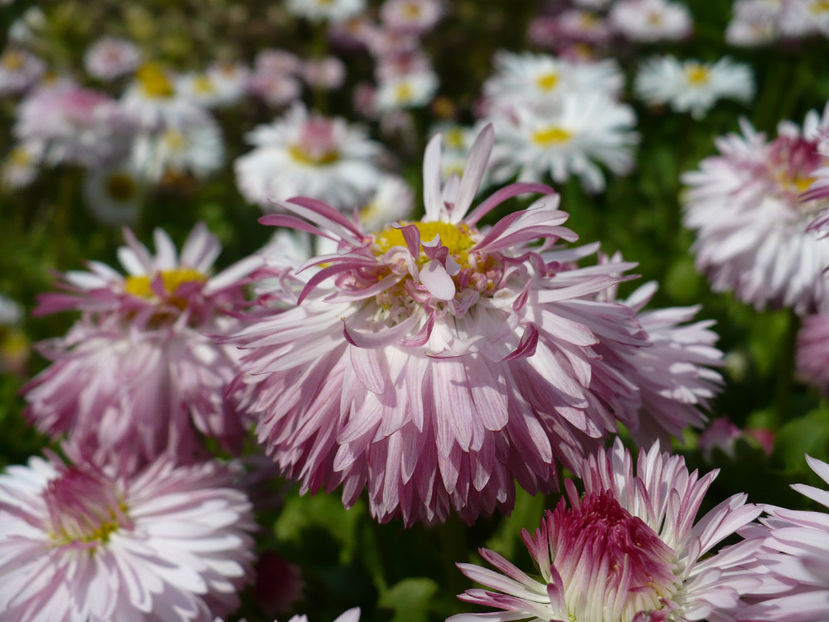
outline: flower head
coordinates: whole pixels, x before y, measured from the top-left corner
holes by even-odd
[[[619,0],[613,4],[608,16],[613,27],[626,38],[633,41],[652,42],[663,40],[676,40],[686,38],[691,34],[693,26],[689,10],[681,3],[668,0]]]
[[[45,64],[38,58],[21,49],[10,47],[0,55],[0,96],[22,92],[34,84],[45,71]]]
[[[291,14],[317,22],[322,21],[341,22],[358,15],[365,9],[365,0],[288,0],[285,7]]]
[[[714,104],[717,99],[728,98],[748,102],[754,95],[754,81],[748,65],[732,63],[726,56],[715,63],[704,63],[696,61],[687,61],[681,62],[669,55],[650,59],[641,69],[636,78],[635,88],[638,96],[651,105],[668,104],[677,112],[690,112],[694,118],[701,118]]]
[[[469,522],[481,514],[512,507],[515,479],[530,492],[554,488],[560,462],[577,469],[585,449],[615,429],[618,418],[633,426],[640,403],[628,360],[621,353],[648,346],[647,337],[629,306],[596,299],[599,293],[620,280],[629,263],[579,268],[576,261],[595,252],[597,245],[569,250],[558,243],[575,239],[550,187],[533,183],[509,185],[471,209],[493,142],[492,128],[485,128],[473,146],[462,178],[453,176],[441,187],[440,137],[431,140],[424,159],[425,217],[419,221],[402,221],[370,235],[329,206],[310,198],[297,198],[281,205],[289,214],[266,215],[260,222],[308,231],[336,245],[336,251],[307,260],[302,269],[284,274],[285,301],[296,305],[264,317],[241,330],[234,341],[247,351],[237,388],[246,408],[259,419],[258,436],[289,477],[302,479],[304,491],[343,486],[343,501],[350,506],[367,487],[372,512],[381,522],[400,515],[405,523],[443,521],[451,508]],[[478,226],[481,217],[507,198],[530,191],[547,194],[528,209],[508,215],[489,229]],[[613,357],[599,355],[599,348],[618,353]]]
[[[333,119],[310,113],[298,103],[284,117],[269,125],[258,126],[247,138],[255,147],[252,151],[236,160],[235,168],[239,189],[248,200],[270,209],[275,202],[299,195],[316,196],[340,209],[351,208],[368,198],[379,183],[382,172],[374,163],[379,154],[379,146],[365,137],[362,129],[348,125],[342,118]]]
[[[0,478],[0,618],[26,622],[117,620],[128,613],[134,621],[171,620],[207,622],[233,611],[239,604],[237,592],[246,581],[253,562],[254,543],[249,534],[255,527],[251,506],[244,494],[231,486],[230,472],[215,463],[177,468],[164,459],[131,476],[114,474],[82,462],[73,466],[54,458],[31,458],[28,466],[10,467]]]
[[[758,543],[745,541],[714,552],[714,547],[759,515],[761,509],[746,502],[746,494],[733,495],[694,523],[699,506],[717,471],[699,477],[696,471],[689,473],[682,457],[661,453],[658,443],[640,451],[634,475],[632,457],[617,439],[612,449],[588,457],[581,469],[585,493],[580,496],[572,480],[567,480],[566,493],[553,511],[548,511],[534,534],[524,530],[522,536],[541,577],[529,576],[495,552],[481,548],[480,553],[498,572],[467,564],[458,564],[464,575],[492,589],[470,589],[460,596],[461,600],[499,610],[506,613],[462,614],[449,619],[459,622],[490,619],[544,621],[613,622],[682,622],[692,620],[734,620],[732,613],[738,609],[740,595],[760,583],[751,570],[741,567],[751,562]]]
[[[747,121],[741,121],[742,135],[730,135],[716,140],[719,155],[702,160],[699,170],[684,174],[682,178],[688,189],[685,195],[685,225],[698,233],[694,247],[697,267],[708,275],[716,291],[734,290],[738,298],[759,308],[767,305],[792,307],[799,313],[808,313],[817,309],[825,296],[824,271],[829,262],[829,240],[820,238],[818,233],[805,231],[817,212],[828,204],[825,197],[803,202],[801,196],[813,182],[816,169],[824,164],[817,147],[818,127],[826,127],[829,117],[812,111],[807,115],[803,129],[790,122],[782,122],[778,127],[778,135],[771,141],[753,129]]]
[[[245,260],[214,276],[209,271],[221,247],[202,223],[194,228],[179,257],[169,237],[159,229],[154,236],[158,253],[154,256],[127,231],[128,246],[120,249],[119,256],[129,275],[124,276],[102,263],[90,262],[90,272],[67,272],[62,285],[69,292],[44,294],[36,313],[49,313],[65,310],[79,310],[85,313],[65,337],[41,343],[41,352],[54,362],[26,387],[27,414],[40,429],[53,435],[68,434],[70,444],[85,455],[106,461],[110,455],[135,469],[160,454],[169,453],[185,464],[204,452],[199,435],[217,437],[227,449],[237,448],[244,435],[244,422],[224,397],[224,392],[237,370],[233,348],[215,343],[214,337],[234,328],[233,316],[247,305],[244,290],[247,276],[262,264],[258,257]]]
[[[775,506],[765,506],[766,517],[761,519],[762,526],[752,526],[745,530],[745,536],[755,538],[764,544],[757,559],[767,572],[762,588],[751,591],[750,598],[755,604],[746,611],[745,620],[791,620],[795,622],[821,622],[826,619],[829,600],[829,512],[797,511]],[[791,488],[829,509],[829,491],[802,484],[794,484]],[[806,455],[810,468],[825,482],[829,484],[829,464]]]
[[[111,37],[102,37],[93,43],[86,52],[84,58],[84,65],[87,71],[92,77],[102,80],[111,80],[129,74],[139,66],[141,59],[141,53],[133,42],[127,39]]]

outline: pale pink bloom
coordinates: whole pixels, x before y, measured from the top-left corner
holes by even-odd
[[[298,195],[316,196],[340,209],[353,209],[366,200],[379,183],[382,172],[376,164],[380,151],[380,145],[368,139],[362,127],[349,124],[342,118],[328,118],[308,111],[303,105],[297,103],[280,118],[270,124],[258,126],[245,137],[254,146],[253,150],[237,159],[234,165],[239,190],[246,199],[267,209],[275,208],[274,201],[284,200]]]
[[[798,38],[819,34],[826,36],[829,35],[829,7],[824,0],[784,0],[781,14],[779,20],[779,27],[781,35],[785,37]]]
[[[691,36],[693,26],[690,13],[684,4],[668,0],[617,0],[613,5],[609,14],[610,24],[623,36],[633,41],[646,42],[653,42],[663,40],[677,40]]]
[[[742,435],[741,430],[726,417],[722,417],[712,421],[701,435],[699,439],[699,448],[709,460],[714,449],[719,449],[727,455],[733,457],[734,453],[734,446],[736,442]]]
[[[98,79],[108,81],[128,74],[137,69],[141,61],[141,53],[135,44],[127,39],[112,37],[102,37],[89,47],[84,56],[84,66],[89,75]]]
[[[330,56],[316,60],[306,60],[303,64],[301,72],[303,78],[310,87],[329,90],[339,88],[345,80],[346,70],[344,63],[336,57]]]
[[[0,477],[0,618],[17,622],[82,622],[115,620],[141,622],[208,622],[239,607],[238,591],[247,582],[254,557],[254,542],[248,533],[255,529],[251,506],[244,494],[233,487],[229,471],[215,462],[176,468],[168,460],[158,460],[134,475],[116,474],[82,462],[72,466],[63,463],[54,455],[47,460],[31,457],[28,466],[11,466]]]
[[[40,59],[21,49],[13,48],[7,48],[0,57],[0,96],[20,93],[33,85],[41,77],[45,70],[45,65]]]
[[[470,210],[493,144],[492,128],[485,128],[478,137],[462,177],[452,176],[441,189],[441,137],[431,140],[424,159],[425,219],[399,223],[369,235],[334,209],[314,199],[298,198],[279,205],[290,213],[265,216],[260,222],[307,231],[337,244],[337,251],[308,260],[300,271],[284,274],[286,302],[294,290],[296,306],[264,317],[241,330],[234,341],[247,350],[238,386],[247,407],[259,420],[258,437],[289,477],[303,480],[303,492],[343,485],[343,502],[350,507],[366,487],[372,514],[382,522],[399,515],[405,523],[444,521],[452,508],[465,520],[513,506],[515,480],[531,493],[555,488],[559,463],[577,470],[585,451],[616,429],[617,420],[635,428],[639,409],[637,377],[624,355],[650,344],[631,307],[595,299],[598,294],[620,280],[629,263],[578,268],[574,262],[595,252],[598,245],[572,249],[558,247],[556,242],[576,240],[550,187],[532,182],[507,186]],[[533,192],[548,194],[527,209],[506,216],[490,229],[478,229],[478,220],[508,197]]]
[[[285,50],[277,49],[265,49],[258,52],[254,61],[254,70],[272,73],[294,74],[298,74],[301,69],[302,61],[299,57]]]
[[[829,394],[829,314],[823,313],[804,318],[797,339],[797,372],[800,377],[821,390],[824,394]]]
[[[714,548],[760,514],[760,508],[746,502],[746,494],[734,494],[695,522],[697,512],[717,470],[700,478],[696,471],[689,473],[682,457],[660,452],[659,444],[639,451],[635,476],[632,457],[617,438],[612,449],[587,458],[581,468],[584,491],[580,496],[572,480],[566,480],[566,493],[552,512],[548,510],[535,534],[523,529],[522,536],[540,576],[526,574],[496,552],[480,548],[480,554],[496,571],[465,563],[456,564],[466,576],[490,589],[468,589],[459,599],[503,612],[459,614],[448,619],[453,622],[525,620],[529,622],[603,622],[684,622],[689,621],[732,622],[743,606],[739,596],[761,583],[752,570],[740,567],[751,562],[760,542],[744,541],[718,549]]]
[[[768,505],[763,508],[768,516],[761,519],[762,526],[753,526],[745,530],[745,536],[762,539],[763,547],[757,558],[767,574],[762,589],[749,590],[753,605],[740,620],[785,620],[789,622],[825,622],[829,613],[829,512],[799,511]],[[829,508],[829,491],[802,484],[794,484],[792,488],[820,505]],[[806,460],[811,468],[824,482],[829,483],[829,464],[806,455]]]
[[[378,81],[383,81],[401,77],[412,74],[432,71],[431,63],[428,57],[419,49],[413,50],[405,50],[397,53],[389,54],[378,57],[376,71]]]
[[[381,17],[385,25],[394,30],[417,33],[422,34],[432,29],[440,18],[443,12],[443,0],[386,0],[381,9]]]
[[[102,92],[86,89],[73,83],[64,83],[59,86],[35,90],[21,102],[18,111],[18,119],[14,129],[15,136],[22,142],[42,144],[45,148],[44,158],[49,164],[68,163],[79,164],[86,167],[100,166],[112,161],[125,151],[133,129],[117,102]]]
[[[371,54],[378,58],[382,58],[404,53],[412,53],[418,50],[420,46],[420,41],[418,37],[415,33],[407,32],[402,32],[387,28],[376,26],[365,30],[364,37],[365,44]]]
[[[732,134],[716,139],[719,155],[703,159],[699,170],[683,174],[682,179],[688,188],[684,195],[685,225],[698,233],[694,248],[697,268],[707,274],[715,291],[734,291],[739,299],[760,308],[770,305],[792,307],[798,314],[808,314],[818,308],[825,296],[824,272],[829,263],[829,239],[821,239],[818,233],[805,231],[817,211],[829,203],[826,198],[803,203],[799,197],[814,181],[813,172],[824,163],[817,149],[818,128],[829,124],[829,114],[819,115],[813,110],[807,115],[803,129],[788,121],[779,123],[777,137],[770,142],[746,121],[741,121],[742,135]]]
[[[610,39],[612,32],[608,20],[590,11],[574,9],[561,13],[557,18],[557,35],[569,40],[588,43],[594,45],[606,43]]]
[[[638,445],[643,446],[660,439],[666,445],[672,436],[681,438],[683,429],[690,427],[702,428],[707,420],[703,412],[708,410],[709,402],[720,392],[723,381],[721,376],[714,368],[722,366],[722,352],[715,347],[718,336],[710,328],[714,323],[713,319],[691,323],[701,306],[643,310],[658,289],[656,283],[650,282],[638,288],[623,302],[637,312],[637,319],[647,335],[649,347],[618,351],[606,350],[600,345],[596,347],[599,354],[611,360],[617,356],[622,356],[633,371],[627,378],[639,388],[640,409],[637,417],[628,427]],[[601,300],[616,300],[615,286],[600,295]],[[622,261],[618,254],[609,263]]]
[[[287,0],[285,7],[290,14],[316,22],[327,21],[337,23],[354,17],[365,11],[365,0]]]
[[[42,353],[53,362],[26,387],[27,415],[41,430],[55,436],[67,433],[70,445],[96,460],[119,459],[127,468],[136,468],[164,453],[185,464],[204,453],[201,435],[215,437],[228,450],[237,450],[243,438],[245,422],[223,395],[238,369],[233,347],[216,344],[215,337],[236,328],[232,316],[247,306],[244,290],[247,276],[263,263],[259,257],[250,257],[211,277],[210,270],[221,249],[217,239],[201,223],[193,229],[179,256],[170,238],[162,230],[155,231],[155,257],[126,230],[127,246],[119,249],[119,258],[129,276],[124,276],[103,263],[89,262],[89,272],[66,272],[61,285],[68,292],[43,294],[36,312],[42,314],[65,310],[80,310],[84,314],[65,337],[40,343]]]
[[[425,106],[431,102],[439,86],[438,78],[431,69],[429,69],[400,75],[382,80],[377,87],[375,104],[379,112],[390,112],[405,109]]]
[[[734,15],[726,30],[726,40],[729,44],[741,46],[752,46],[764,44],[779,38],[779,31],[778,27],[783,4],[780,0],[737,0],[732,7]]]
[[[298,100],[302,90],[300,82],[292,75],[281,73],[268,73],[257,70],[249,77],[248,88],[251,93],[263,100],[266,104],[276,107],[287,105]]]

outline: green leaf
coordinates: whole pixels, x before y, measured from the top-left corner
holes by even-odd
[[[395,612],[390,622],[427,622],[431,604],[439,588],[438,584],[434,580],[424,577],[416,577],[402,580],[389,589],[379,597],[378,605],[382,608]]]

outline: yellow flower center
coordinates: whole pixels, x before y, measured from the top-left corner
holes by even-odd
[[[0,354],[4,357],[16,358],[28,351],[29,347],[29,342],[25,334],[18,330],[13,329],[5,330],[0,326]]]
[[[185,136],[180,131],[173,129],[167,129],[162,136],[162,140],[167,147],[172,151],[176,152],[180,152],[185,150],[187,143]]]
[[[28,167],[32,162],[32,155],[24,146],[20,145],[12,150],[9,156],[9,164],[16,167]]]
[[[406,102],[411,100],[414,95],[414,91],[411,86],[408,82],[401,82],[395,86],[394,93],[395,98],[399,102]]]
[[[390,226],[374,235],[375,254],[380,257],[393,247],[398,246],[406,247],[406,243],[402,232],[397,226],[415,225],[420,233],[421,242],[431,242],[438,234],[442,244],[462,267],[468,267],[469,252],[478,242],[471,237],[471,230],[469,226],[462,223],[457,225],[439,221],[422,222],[404,221],[395,226]],[[427,259],[422,249],[417,261],[419,265],[424,264]]]
[[[412,2],[405,4],[402,11],[404,16],[410,19],[415,19],[420,17],[422,11],[420,5],[416,3]]]
[[[160,272],[164,288],[168,294],[173,295],[181,285],[188,283],[202,283],[206,281],[208,277],[200,272],[191,268],[181,267]],[[155,275],[134,275],[126,278],[124,284],[124,291],[134,296],[147,299],[154,299],[156,296],[151,286]]]
[[[542,147],[547,147],[568,142],[573,137],[571,132],[559,126],[549,126],[536,131],[532,135],[532,141],[536,144]]]
[[[662,14],[658,12],[654,11],[649,14],[646,21],[649,25],[654,26],[659,26],[662,22]]]
[[[539,76],[536,80],[537,87],[543,91],[548,92],[553,90],[557,85],[559,81],[559,76],[557,72],[553,71],[549,71]]]
[[[158,98],[168,98],[173,96],[175,92],[174,87],[164,70],[161,64],[156,62],[148,62],[141,66],[138,70],[136,75],[139,83],[144,93],[147,97]]]
[[[446,132],[445,137],[446,144],[448,148],[459,150],[464,148],[465,143],[463,130],[459,128],[451,128]]]
[[[11,71],[19,71],[25,66],[25,60],[22,54],[13,50],[5,53],[0,61],[4,69]]]
[[[297,162],[305,165],[318,166],[329,165],[339,160],[340,156],[338,150],[331,150],[325,151],[319,154],[315,154],[311,153],[296,144],[289,147],[289,152],[292,158]]]
[[[205,95],[213,93],[215,89],[213,84],[209,77],[203,75],[199,75],[194,78],[193,83],[193,88],[194,92],[200,94]]]
[[[117,172],[110,175],[106,180],[105,188],[107,195],[117,201],[122,202],[128,201],[136,195],[137,189],[137,185],[133,177],[123,172]]]
[[[707,67],[698,63],[692,63],[687,65],[685,71],[688,82],[694,86],[701,86],[707,84],[710,79],[710,69]]]
[[[817,0],[811,4],[809,8],[811,13],[816,15],[820,15],[824,13],[829,12],[829,0]]]

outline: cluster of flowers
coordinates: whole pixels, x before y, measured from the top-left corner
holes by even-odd
[[[568,479],[560,502],[524,540],[540,574],[535,579],[492,550],[480,553],[496,571],[460,563],[460,571],[487,588],[465,591],[462,600],[499,611],[456,615],[452,620],[713,621],[777,620],[796,612],[800,622],[825,621],[829,591],[829,515],[751,504],[738,493],[695,520],[716,471],[702,476],[662,449],[689,427],[702,428],[708,403],[719,392],[722,357],[709,321],[694,321],[698,307],[646,309],[657,288],[649,282],[622,299],[617,290],[635,264],[600,253],[596,243],[577,246],[556,192],[541,181],[577,176],[589,191],[605,187],[601,164],[617,175],[630,171],[637,137],[632,109],[620,101],[624,78],[615,63],[502,52],[486,85],[479,129],[449,128],[446,158],[439,134],[428,143],[423,162],[423,218],[410,221],[411,190],[379,167],[383,148],[343,119],[322,116],[299,105],[299,76],[313,89],[334,88],[344,69],[335,58],[306,62],[277,49],[259,53],[253,69],[216,63],[203,74],[178,74],[144,61],[128,41],[102,40],[88,52],[87,71],[101,81],[135,75],[119,102],[64,79],[34,85],[44,67],[23,51],[2,88],[28,92],[18,110],[17,138],[46,163],[75,163],[97,174],[130,164],[145,183],[183,172],[202,175],[218,167],[206,145],[185,158],[179,142],[203,145],[194,136],[217,124],[207,111],[253,92],[271,104],[292,104],[283,117],[249,134],[254,149],[234,162],[240,192],[267,212],[259,222],[280,228],[274,243],[214,275],[219,240],[199,223],[179,252],[165,231],[155,230],[153,255],[128,229],[118,255],[126,275],[98,261],[60,276],[60,291],[44,294],[35,313],[81,312],[67,335],[38,345],[51,364],[25,387],[26,416],[58,443],[68,459],[50,454],[0,474],[0,618],[26,621],[179,620],[206,622],[234,613],[254,564],[254,509],[241,460],[228,464],[212,459],[208,441],[237,456],[249,426],[279,469],[307,492],[339,489],[347,507],[365,492],[375,520],[433,524],[456,514],[466,522],[514,507],[516,484],[531,493],[556,491],[563,468],[583,482],[583,493]],[[802,129],[786,121],[771,142],[744,122],[742,135],[719,140],[720,153],[686,176],[686,225],[697,231],[696,260],[718,291],[729,290],[756,306],[788,306],[803,315],[824,311],[829,183],[825,162],[829,116],[810,113]],[[437,22],[442,5],[425,0],[387,0],[380,25],[361,20],[360,0],[289,0],[287,10],[369,46],[378,63],[378,87],[371,107],[380,111],[424,104],[435,92],[434,78],[418,39]],[[608,11],[613,27],[635,40],[687,37],[691,24],[682,5],[656,0],[619,0]],[[801,368],[825,384],[827,316],[813,315],[804,328]],[[518,195],[541,195],[530,206],[484,226],[485,216]],[[637,461],[618,439],[609,451],[602,447],[622,426],[641,448]],[[687,81],[716,84],[714,68],[682,67]],[[799,485],[796,490],[829,508],[829,492]],[[751,78],[731,76],[732,95],[743,97]],[[714,96],[673,105],[699,114]],[[480,201],[481,184],[515,179]],[[0,319],[10,326],[19,320],[13,304],[2,305]],[[829,465],[809,458],[811,468],[829,484]],[[357,622],[361,611],[351,608],[338,621]],[[607,2],[582,0],[581,7],[607,8]]]
[[[735,0],[733,7],[733,17],[727,28],[725,36],[728,43],[737,46],[756,46],[770,43],[782,38],[787,40],[798,39],[814,35],[829,36],[829,4],[821,0]]]

